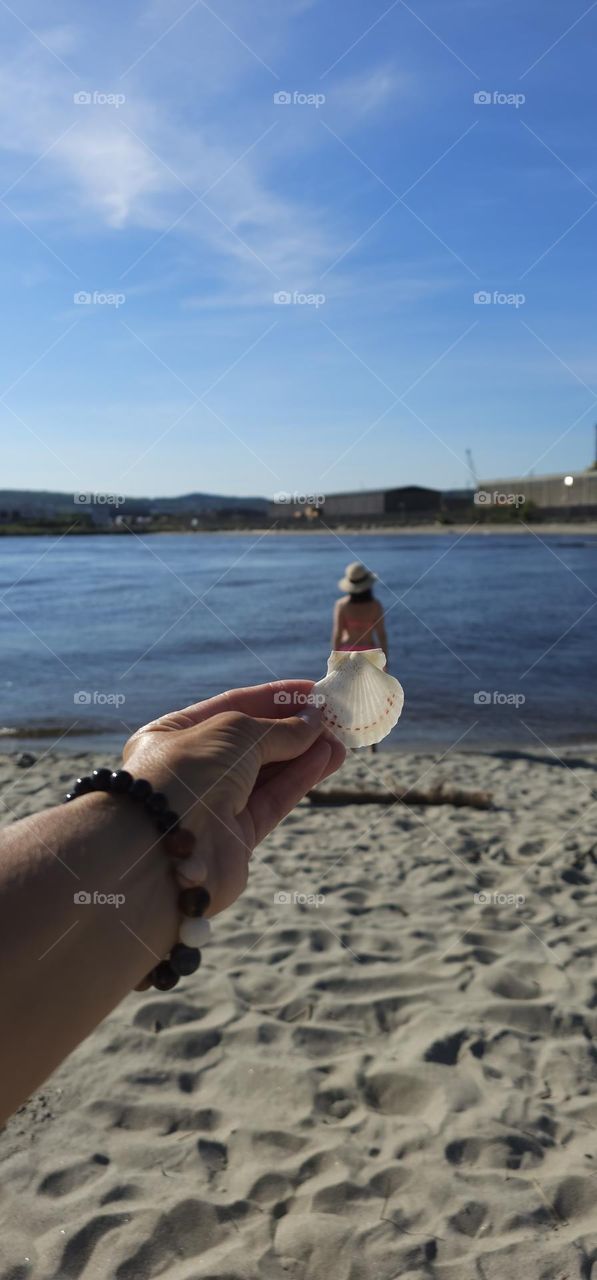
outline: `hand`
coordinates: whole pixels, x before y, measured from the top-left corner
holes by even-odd
[[[157,790],[164,791],[172,808],[181,816],[181,824],[196,835],[196,852],[178,865],[177,878],[182,886],[205,884],[212,900],[208,915],[216,914],[235,900],[246,886],[249,859],[256,845],[293,809],[311,787],[335,771],[345,759],[345,750],[338,741],[321,728],[321,711],[304,700],[314,685],[308,681],[281,681],[265,685],[233,690],[158,719],[138,730],[125,745],[123,756],[127,768],[134,776],[147,778]],[[306,710],[310,724],[292,712],[297,694],[302,698],[298,712]],[[289,697],[284,703],[275,700],[282,692]]]

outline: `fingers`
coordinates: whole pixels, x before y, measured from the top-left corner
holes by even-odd
[[[323,740],[329,742],[332,748],[329,761],[319,781],[323,781],[337,771],[345,761],[347,752],[342,743],[330,732],[325,731],[322,735]]]
[[[260,758],[260,767],[294,759],[308,750],[321,734],[321,709],[311,707],[308,722],[297,716],[276,720],[257,720],[256,724],[263,726],[263,730],[259,735],[256,745]]]
[[[256,843],[263,839],[294,807],[310,789],[333,774],[345,761],[346,749],[338,740],[324,731],[311,748],[299,758],[289,763],[265,767],[247,806],[254,823]]]
[[[333,749],[331,743],[320,737],[305,753],[290,763],[276,775],[254,791],[247,806],[255,828],[256,844],[265,838],[323,776],[327,776]]]
[[[198,702],[180,710],[169,713],[142,727],[137,732],[185,729],[199,724],[211,717],[226,711],[235,710],[255,717],[276,719],[294,715],[307,705],[306,700],[313,687],[313,680],[281,680],[261,685],[229,690],[206,700]]]

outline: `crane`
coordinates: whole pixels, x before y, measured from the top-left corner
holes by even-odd
[[[479,485],[478,478],[475,467],[472,452],[468,447],[465,451],[468,469],[474,484],[474,488],[478,489]]]

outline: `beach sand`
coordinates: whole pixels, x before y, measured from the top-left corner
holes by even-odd
[[[313,807],[306,800],[256,853],[246,895],[216,922],[200,972],[170,994],[131,994],[15,1116],[0,1137],[3,1166],[0,1230],[3,1279],[113,1280],[398,1280],[588,1280],[597,1273],[597,943],[595,894],[597,751],[564,751],[559,761],[538,746],[535,759],[453,752],[437,765],[434,754],[353,754],[333,784],[384,788],[384,778],[426,786],[440,779],[492,791],[496,809],[386,806]],[[51,756],[32,769],[17,769],[14,754],[0,757],[2,822],[53,803],[78,771],[92,768],[93,757]],[[305,895],[305,901],[274,902],[279,893]],[[506,901],[475,901],[475,894],[502,895]]]

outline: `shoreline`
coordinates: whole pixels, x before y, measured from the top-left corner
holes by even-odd
[[[337,534],[351,534],[371,536],[386,536],[453,535],[458,537],[474,532],[484,536],[523,535],[527,536],[540,531],[544,534],[569,534],[573,536],[597,536],[597,522],[572,524],[552,522],[529,524],[514,522],[506,524],[472,523],[444,525],[430,523],[418,525],[377,527],[362,527],[351,525],[309,529],[305,528],[289,529],[273,528],[265,530],[257,528],[242,530],[217,530],[221,534],[230,534],[239,533],[257,535],[265,533],[275,536],[333,536]],[[199,536],[208,531],[198,531]]]
[[[514,520],[505,523],[477,521],[451,524],[427,523],[406,525],[366,526],[340,523],[336,526],[291,528],[250,526],[240,528],[188,529],[152,529],[142,528],[123,531],[111,528],[90,530],[38,529],[0,530],[0,538],[34,537],[38,538],[87,537],[174,536],[197,537],[231,536],[279,537],[352,535],[405,537],[439,535],[460,537],[469,533],[485,536],[559,535],[597,537],[597,521],[579,522],[536,521],[531,524]]]
[[[580,736],[576,739],[558,736],[544,751],[538,742],[536,748],[526,739],[475,740],[471,744],[450,748],[450,739],[431,741],[427,739],[391,742],[383,741],[378,745],[378,755],[387,761],[397,757],[423,756],[446,758],[480,756],[499,759],[506,754],[523,758],[549,761],[554,751],[561,755],[597,752],[597,731],[594,737]],[[55,738],[47,745],[50,734],[34,730],[24,734],[0,733],[0,766],[14,764],[20,753],[30,753],[35,756],[35,764],[45,760],[51,763],[66,759],[103,754],[111,758],[119,758],[129,734],[120,736],[108,731],[99,731],[89,736],[73,733],[70,743],[65,736]],[[368,750],[352,752],[354,759],[368,759]]]

